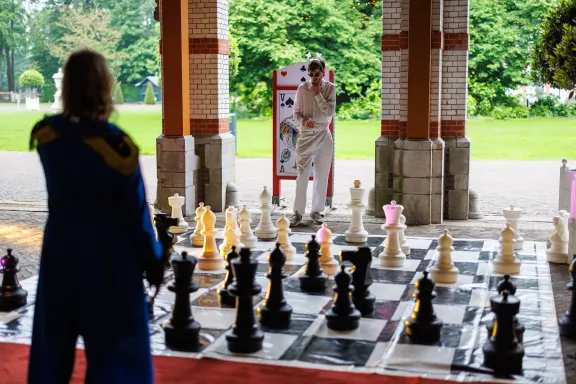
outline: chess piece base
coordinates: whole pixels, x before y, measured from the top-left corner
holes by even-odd
[[[411,249],[409,245],[405,244],[406,245],[401,245],[401,249],[402,253],[406,255],[406,256],[410,255],[410,253]]]
[[[354,306],[361,314],[363,316],[370,314],[374,312],[375,296],[372,294],[367,295],[369,296],[359,298],[359,297],[352,296]]]
[[[225,265],[224,260],[222,256],[212,257],[206,258],[208,257],[201,256],[199,257],[198,258],[198,268],[202,270],[211,270],[209,271],[223,269]]]
[[[219,298],[219,302],[227,306],[235,307],[236,303],[236,297],[232,295],[229,291],[223,288],[220,288],[216,290]]]
[[[276,228],[268,229],[263,229],[257,228],[256,227],[255,232],[257,239],[264,240],[274,240],[276,237],[277,233],[275,229]]]
[[[204,236],[200,234],[192,234],[190,237],[190,239],[192,246],[197,247],[203,247],[204,243]]]
[[[191,320],[193,321],[189,321],[188,325],[183,327],[178,326],[178,327],[169,322],[165,323],[163,327],[165,334],[165,340],[166,346],[174,350],[185,351],[197,351],[199,348],[199,334],[201,326],[197,321]]]
[[[563,264],[567,264],[568,262],[568,254],[566,253],[558,252],[554,252],[549,250],[546,252],[547,256],[547,261],[553,263]]]
[[[258,238],[255,236],[252,237],[244,238],[240,237],[240,241],[244,244],[244,246],[248,248],[255,248],[258,242]]]
[[[25,290],[20,287],[16,288],[16,289],[8,291],[3,291],[0,287],[0,311],[10,311],[17,308],[25,306],[27,303],[27,298],[28,294],[26,290]]]
[[[558,321],[560,333],[561,336],[572,339],[576,339],[576,323],[571,317],[568,313],[566,313]]]
[[[333,276],[337,273],[339,268],[339,264],[337,260],[333,259],[327,262],[322,262],[320,259],[320,264],[322,269],[324,273],[329,276]]]
[[[515,258],[514,261],[510,262],[502,260],[497,257],[492,260],[493,267],[493,271],[497,273],[508,274],[518,274],[520,271],[521,263],[519,259]]]
[[[368,236],[368,232],[363,229],[359,231],[355,231],[347,230],[345,233],[345,241],[351,243],[363,243],[367,242]]]
[[[172,233],[176,234],[180,234],[184,233],[188,231],[188,224],[180,224],[177,226],[173,226],[169,227],[169,229]]]
[[[357,329],[359,327],[359,323],[361,316],[360,312],[356,308],[348,314],[340,315],[336,313],[331,309],[325,315],[327,322],[327,328],[338,331],[345,331]]]
[[[525,332],[525,328],[523,324],[520,324],[516,318],[515,320],[515,335],[519,343],[523,343],[523,336]],[[490,321],[486,323],[486,327],[489,336],[493,334],[494,326],[494,320],[490,320]]]
[[[300,286],[302,290],[307,291],[323,291],[327,288],[327,284],[328,278],[324,273],[316,277],[312,277],[305,275],[299,276]]]
[[[292,311],[292,307],[286,303],[285,305],[278,309],[271,309],[263,305],[262,305],[257,308],[258,318],[261,324],[268,327],[273,328],[287,328],[290,323]]]
[[[406,258],[406,257],[399,249],[397,252],[386,255],[386,250],[379,255],[380,265],[384,267],[402,267]]]
[[[408,336],[412,341],[416,343],[431,344],[438,342],[440,338],[443,323],[440,319],[436,318],[430,323],[416,320],[409,318],[404,321],[405,331]]]
[[[520,343],[516,344],[516,346],[509,349],[498,350],[493,342],[492,343],[489,339],[483,347],[484,359],[484,365],[487,367],[492,369],[497,372],[518,373],[522,373],[522,360],[524,356],[524,351]]]
[[[257,352],[261,350],[263,346],[264,334],[261,330],[255,329],[252,334],[246,337],[241,337],[237,335],[231,331],[226,334],[226,338],[228,346],[229,351],[236,353],[253,353]]]
[[[448,270],[441,270],[435,265],[430,269],[430,273],[436,283],[451,284],[456,283],[459,275],[459,270],[455,266]]]
[[[296,248],[294,246],[290,245],[290,246],[283,247],[285,246],[281,246],[281,248],[285,255],[286,259],[287,260],[291,260],[293,259],[296,252]]]

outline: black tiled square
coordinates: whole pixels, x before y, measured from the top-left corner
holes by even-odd
[[[471,296],[471,290],[463,290],[456,287],[438,287],[438,286],[434,289],[437,295],[432,301],[433,305],[435,304],[458,305],[465,305],[469,304]],[[409,285],[402,296],[401,301],[407,301],[412,299],[414,294],[416,290],[414,285]]]
[[[510,281],[515,285],[517,289],[526,290],[538,290],[539,287],[537,279],[533,279],[519,278],[511,276]],[[490,276],[489,290],[497,291],[497,286],[499,282],[503,280],[503,277],[499,276]]]
[[[298,354],[297,360],[313,363],[336,365],[341,365],[364,366],[367,362],[375,347],[376,343],[367,341],[342,339],[324,338],[312,337],[310,343],[307,344],[300,354]]]
[[[426,249],[421,249],[415,248],[417,249],[411,249],[409,255],[407,255],[407,259],[412,259],[423,260],[426,256],[428,254],[428,250]]]
[[[289,275],[290,276],[297,272],[302,266],[303,265],[299,265],[285,264],[283,269],[285,274]],[[261,263],[261,261],[258,265],[257,270],[257,274],[261,276],[269,272],[270,266],[268,263]]]
[[[333,297],[335,293],[333,292],[334,281],[329,279],[324,290],[314,291],[304,291],[300,285],[300,281],[298,277],[294,276],[285,280],[284,290],[287,292],[294,292],[303,293],[307,294],[312,295],[326,296]]]
[[[463,321],[464,324],[478,324],[482,318],[483,314],[483,309],[484,308],[467,306],[466,309]]]
[[[371,269],[371,274],[374,282],[386,283],[401,284],[409,284],[412,280],[416,272],[395,270],[381,269]]]
[[[377,340],[379,342],[388,342],[391,340],[395,333],[400,323],[400,321],[388,321],[380,334]]]
[[[493,259],[495,257],[496,253],[497,252],[487,251],[481,251],[478,259],[480,261],[489,261]]]
[[[200,288],[210,288],[218,284],[223,281],[225,277],[224,273],[220,274],[200,273],[194,273],[193,278],[194,283],[198,284]]]
[[[292,313],[290,321],[288,328],[271,328],[260,324],[260,327],[263,332],[274,333],[278,333],[301,336],[310,326],[318,316],[316,315],[312,315]]]
[[[374,311],[372,314],[364,316],[363,317],[390,321],[396,310],[399,304],[399,301],[376,301],[374,305]]]
[[[426,270],[430,267],[432,266],[432,260],[422,260],[419,264],[417,268],[416,272],[422,272]]]
[[[481,251],[484,245],[484,241],[472,241],[458,240],[453,241],[453,248],[457,251]],[[430,245],[428,249],[435,250],[438,246],[438,240],[433,240]]]
[[[460,276],[461,275],[470,275],[475,276],[477,272],[479,263],[469,262],[455,262],[454,264],[456,268],[458,268]]]
[[[426,344],[429,345],[433,345],[441,347],[454,348],[458,348],[462,331],[462,326],[458,325],[450,324],[443,324],[441,329],[440,340],[433,344]],[[404,330],[404,325],[400,323],[401,330],[398,330],[402,333],[399,335],[398,342],[400,344],[421,344],[410,339]]]
[[[197,306],[207,308],[234,308],[234,305],[228,305],[220,303],[218,294],[216,289],[211,289],[192,301],[191,306]],[[264,296],[267,292],[262,292],[259,294],[263,296],[255,295],[253,298],[253,304],[256,305],[262,301]],[[194,312],[194,308],[192,308],[192,312]]]

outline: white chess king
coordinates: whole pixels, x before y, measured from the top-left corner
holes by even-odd
[[[569,234],[568,226],[569,220],[569,212],[562,210],[557,215],[553,217],[553,223],[555,230],[549,239],[551,244],[550,248],[546,252],[548,261],[553,263],[566,264],[568,263],[568,256]]]
[[[517,274],[520,272],[521,262],[515,255],[514,247],[515,239],[514,240],[515,233],[510,223],[506,223],[506,228],[501,231],[501,238],[500,251],[496,258],[492,259],[493,268],[494,272],[504,274]]]
[[[440,283],[452,284],[456,282],[460,271],[453,264],[451,255],[454,250],[453,245],[453,239],[446,228],[438,239],[438,245],[437,249],[438,255],[436,262],[430,270],[430,272],[435,282]]]
[[[204,243],[204,236],[201,234],[204,228],[202,224],[202,220],[201,219],[203,214],[205,213],[206,209],[203,202],[200,202],[198,206],[195,211],[195,216],[194,220],[196,221],[196,226],[194,231],[191,235],[190,238],[192,246],[197,247],[203,247]]]
[[[326,223],[323,223],[320,228],[317,232],[316,236],[318,241],[321,246],[320,252],[322,257],[319,260],[322,270],[329,276],[333,276],[338,272],[339,268],[339,263],[334,257],[331,250],[332,243],[332,233],[327,227]]]
[[[172,207],[172,211],[171,216],[178,219],[178,226],[172,226],[169,228],[172,233],[177,234],[185,233],[188,229],[188,223],[184,219],[182,212],[183,205],[185,204],[185,196],[180,196],[177,192],[174,195],[168,198],[169,205]]]
[[[352,217],[350,227],[345,233],[345,241],[352,243],[366,243],[368,236],[368,232],[363,228],[362,210],[366,207],[363,203],[363,198],[365,189],[361,188],[361,184],[359,180],[355,180],[354,185],[350,190],[351,202],[347,205],[352,211]]]
[[[385,224],[381,225],[383,230],[387,231],[387,236],[385,242],[385,247],[379,256],[380,264],[385,267],[402,267],[407,256],[402,252],[399,239],[399,232],[405,230],[406,225],[400,224],[400,216],[403,210],[403,206],[396,204],[396,201],[391,201],[391,203],[383,206],[386,220]]]

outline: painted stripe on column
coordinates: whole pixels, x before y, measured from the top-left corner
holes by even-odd
[[[461,33],[449,33],[445,34],[444,33],[443,50],[458,51],[466,51],[470,50],[470,38],[469,34]]]
[[[229,42],[228,40],[213,38],[189,38],[189,54],[218,54],[229,55],[230,51]]]
[[[224,118],[222,119],[190,119],[190,133],[199,135],[206,134],[214,134],[225,133],[229,132],[229,118]]]
[[[408,31],[404,31],[398,34],[383,34],[381,38],[381,51],[399,51],[402,49],[408,49]]]
[[[399,134],[399,121],[397,120],[381,120],[381,136],[398,136]]]
[[[466,133],[466,120],[441,120],[441,129],[439,129],[442,137],[465,137]]]

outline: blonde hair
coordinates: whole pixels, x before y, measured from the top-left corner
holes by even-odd
[[[68,59],[64,67],[64,73],[62,87],[62,93],[63,113],[64,117],[69,117],[73,116],[80,117],[103,118],[107,120],[114,108],[113,106],[112,91],[113,79],[110,73],[106,59],[100,54],[88,49],[84,49],[72,53]]]

